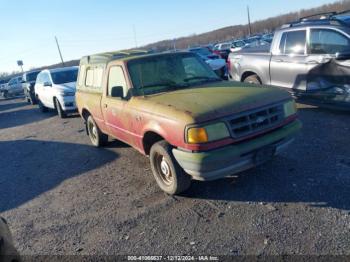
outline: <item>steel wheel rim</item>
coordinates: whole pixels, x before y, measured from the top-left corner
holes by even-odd
[[[97,129],[96,127],[92,121],[89,121],[88,124],[88,128],[91,139],[95,142],[97,139]]]
[[[156,171],[158,176],[162,181],[162,182],[168,186],[172,184],[174,180],[174,176],[173,175],[169,164],[165,157],[162,155],[157,153],[155,156],[155,163]]]

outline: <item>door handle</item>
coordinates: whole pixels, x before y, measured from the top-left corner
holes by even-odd
[[[284,62],[284,60],[282,59],[278,59],[274,60],[274,62]]]
[[[103,107],[106,108],[108,107],[108,104],[105,103],[104,105],[103,103]]]

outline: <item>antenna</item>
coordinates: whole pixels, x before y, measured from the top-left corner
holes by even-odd
[[[138,46],[136,32],[135,25],[133,25],[133,30],[134,38],[135,46],[137,49]]]
[[[63,66],[65,66],[62,55],[58,41],[56,36],[55,35],[55,39],[58,50],[61,60]]]

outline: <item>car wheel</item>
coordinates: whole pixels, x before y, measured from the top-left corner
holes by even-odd
[[[41,112],[43,112],[43,113],[48,111],[48,108],[45,106],[43,104],[38,97],[38,105]]]
[[[251,75],[245,78],[244,81],[246,83],[261,85],[262,84],[260,79],[259,78],[256,74],[252,75]]]
[[[174,157],[172,153],[172,146],[164,140],[156,143],[151,147],[150,156],[150,161],[153,174],[158,185],[165,193],[172,195],[179,194],[185,191],[190,187],[191,183],[191,177],[187,174],[184,171],[179,165]]]
[[[57,111],[58,116],[61,118],[66,118],[66,115],[67,117],[65,110],[64,112],[60,104],[60,103],[56,97],[55,99],[55,107]]]
[[[90,115],[87,119],[86,125],[88,134],[90,139],[92,143],[95,147],[100,147],[104,145],[108,142],[108,135],[105,134],[101,132],[101,131],[96,124],[92,116]]]
[[[34,105],[37,104],[35,97],[32,95],[31,96],[30,94],[29,99],[30,104]]]
[[[2,94],[4,98],[8,98],[8,91],[6,90],[4,90]]]

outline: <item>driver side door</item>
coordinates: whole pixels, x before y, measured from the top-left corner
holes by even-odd
[[[102,110],[105,122],[109,132],[112,136],[126,143],[131,145],[135,145],[135,134],[132,132],[133,120],[130,113],[130,109],[128,107],[128,96],[129,86],[124,69],[121,65],[116,64],[112,64],[106,69],[108,70],[106,82],[107,87],[104,94],[101,102]],[[123,87],[123,95],[117,97],[112,94],[112,87]]]

